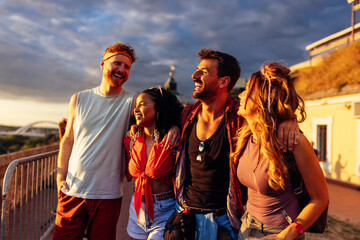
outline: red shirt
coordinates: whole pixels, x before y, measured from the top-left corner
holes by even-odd
[[[174,171],[174,161],[171,150],[163,149],[164,143],[154,143],[152,148],[148,157],[146,152],[145,137],[144,133],[142,132],[133,145],[130,154],[130,158],[128,162],[128,169],[127,178],[129,173],[135,180],[134,206],[138,217],[139,217],[142,199],[142,189],[144,189],[144,195],[146,207],[150,217],[153,219],[154,212],[153,211],[153,201],[151,185],[151,179],[155,179],[167,184],[171,184]],[[130,149],[130,138],[126,137],[124,140],[125,150]]]

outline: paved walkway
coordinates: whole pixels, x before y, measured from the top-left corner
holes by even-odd
[[[329,214],[339,220],[347,222],[359,228],[360,230],[360,191],[359,191],[332,183],[328,183],[329,196],[330,196]],[[124,188],[125,195],[117,230],[117,239],[125,240],[130,239],[126,232],[126,228],[128,215],[128,211],[132,193],[133,193],[133,183],[127,183]]]
[[[335,184],[331,183],[328,183],[328,187],[330,200],[329,211],[329,215],[330,215],[338,219],[338,220],[345,221],[359,228],[360,230],[360,191]]]
[[[348,222],[353,225],[360,229],[360,191],[359,191],[328,182],[328,187],[330,199],[329,214],[339,220]],[[124,190],[124,197],[120,216],[117,228],[117,240],[128,240],[130,239],[126,232],[126,229],[128,217],[128,212],[132,194],[133,194],[133,187],[134,185],[132,181],[131,183],[125,183]],[[47,239],[51,239],[50,235]]]
[[[120,240],[130,240],[130,238],[127,233],[126,229],[128,221],[129,211],[130,201],[131,203],[131,198],[134,192],[133,190],[134,186],[134,181],[130,182],[131,183],[126,182],[124,186],[124,193],[121,211],[117,227],[117,239]]]

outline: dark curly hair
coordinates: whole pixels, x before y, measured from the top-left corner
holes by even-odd
[[[180,127],[180,118],[183,107],[176,96],[162,88],[157,88],[156,87],[147,89],[142,92],[149,95],[154,103],[155,113],[155,129],[159,130],[161,140],[172,126],[176,125]]]

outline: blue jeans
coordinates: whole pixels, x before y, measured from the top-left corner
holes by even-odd
[[[217,215],[213,213],[210,213],[206,214],[195,214],[196,222],[196,240],[217,240],[217,234],[218,228],[219,226],[228,230],[233,239],[237,240],[237,234],[233,231],[228,217],[227,214],[226,214],[219,216],[215,216]],[[180,212],[185,209],[183,209],[176,201],[176,203],[175,207],[176,211]]]
[[[133,238],[138,239],[143,239],[162,240],[163,238],[164,230],[166,222],[175,210],[174,206],[177,201],[173,198],[168,199],[159,201],[154,198],[154,220],[151,220],[146,210],[144,213],[144,215],[138,222],[138,220],[134,206],[134,197],[133,195],[129,211],[129,216],[127,230],[128,235]]]

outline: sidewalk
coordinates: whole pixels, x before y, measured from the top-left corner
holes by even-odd
[[[329,210],[328,214],[333,217],[339,220],[347,222],[355,226],[360,229],[360,191],[349,188],[336,184],[332,183],[328,183],[328,188],[330,200]],[[129,205],[131,200],[131,196],[133,193],[133,182],[129,183],[126,183],[124,189],[124,198],[118,225],[117,230],[117,239],[125,240],[130,239],[126,232]]]
[[[339,220],[347,222],[355,226],[360,229],[360,191],[331,183],[328,183],[328,188],[330,200],[329,210],[328,214],[334,217]]]
[[[332,183],[328,183],[328,187],[330,199],[330,203],[329,210],[328,214],[333,217],[341,221],[345,221],[355,226],[360,229],[360,191],[359,191]],[[125,182],[124,191],[124,195],[121,212],[118,223],[117,228],[117,240],[129,240],[130,238],[127,234],[126,229],[128,217],[128,212],[134,185],[133,181],[130,183]],[[50,240],[52,237],[52,233],[47,239]]]
[[[126,229],[128,221],[129,212],[129,208],[131,200],[131,198],[134,192],[133,190],[134,186],[134,181],[132,180],[133,181],[129,183],[125,181],[124,188],[124,195],[123,197],[121,210],[117,226],[117,234],[116,238],[119,240],[130,240],[130,238],[127,233]]]

